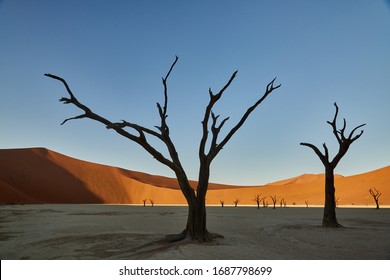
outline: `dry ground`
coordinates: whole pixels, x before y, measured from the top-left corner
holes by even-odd
[[[338,221],[346,227],[337,229],[326,229],[321,227],[322,208],[264,208],[258,209],[251,207],[207,207],[209,231],[221,233],[226,237],[211,243],[203,244],[186,241],[178,243],[157,242],[166,235],[181,232],[186,222],[187,208],[178,206],[147,207],[120,205],[0,205],[0,259],[7,259],[301,259],[390,259],[390,209],[354,208],[337,208]]]

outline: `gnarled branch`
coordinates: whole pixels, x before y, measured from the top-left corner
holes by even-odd
[[[327,123],[331,125],[334,134],[339,144],[339,150],[335,157],[334,157],[332,161],[329,160],[329,154],[328,149],[325,143],[323,145],[326,154],[322,154],[317,147],[312,144],[306,143],[300,143],[300,145],[307,146],[313,149],[314,151],[319,157],[325,166],[329,165],[333,168],[335,168],[340,160],[345,155],[349,148],[351,144],[359,138],[363,134],[363,130],[358,134],[354,136],[355,131],[360,128],[366,125],[366,124],[359,125],[353,129],[347,137],[345,135],[346,125],[346,121],[344,117],[343,121],[343,125],[341,129],[337,129],[337,120],[339,108],[335,101],[334,105],[336,109],[334,117],[332,121],[327,121]]]
[[[226,144],[245,122],[249,116],[267,97],[270,93],[281,86],[281,84],[274,86],[274,83],[276,79],[275,77],[266,87],[266,89],[262,97],[260,98],[250,107],[247,110],[243,115],[239,122],[232,128],[222,141],[218,145],[210,147],[210,152],[209,154],[212,160],[220,151],[221,151]]]
[[[309,147],[310,148],[315,152],[320,159],[324,165],[327,164],[328,164],[327,153],[328,155],[327,148],[325,151],[325,155],[321,153],[321,151],[314,145],[310,143],[301,142],[300,145]],[[325,143],[324,145],[324,149],[326,147]]]
[[[167,81],[172,71],[178,60],[178,56],[175,56],[175,59],[165,77],[162,78],[162,81],[164,89],[164,104],[163,108],[158,102],[157,105],[158,109],[161,120],[161,124],[160,127],[157,127],[161,132],[163,134],[169,135],[169,128],[166,122],[166,118],[168,117],[167,113],[168,99],[168,92]]]
[[[88,118],[99,122],[105,125],[107,129],[114,129],[117,133],[138,144],[142,147],[157,160],[171,168],[175,172],[179,171],[184,172],[180,162],[175,148],[169,136],[169,130],[165,120],[167,116],[167,103],[168,101],[167,86],[166,82],[170,74],[178,59],[177,55],[167,74],[163,79],[164,91],[164,107],[160,109],[161,126],[160,128],[161,134],[155,131],[139,125],[122,120],[122,122],[112,122],[105,118],[95,113],[88,107],[79,101],[74,95],[65,79],[61,77],[51,74],[44,74],[48,77],[59,81],[63,83],[68,93],[70,98],[63,97],[59,100],[65,104],[72,104],[85,112],[85,113],[75,117],[65,119],[61,124],[63,124],[70,120]],[[161,140],[166,145],[170,155],[171,155],[171,159],[166,158],[163,154],[157,151],[147,140],[145,134],[153,136]],[[138,135],[132,133],[125,130],[127,126],[137,131]]]
[[[202,140],[201,138],[199,153],[201,160],[206,160],[210,163],[215,157],[223,148],[226,144],[245,122],[251,113],[255,110],[257,106],[261,104],[270,93],[281,86],[280,84],[275,87],[274,83],[276,79],[275,77],[266,87],[265,93],[250,107],[247,110],[243,115],[238,123],[230,130],[222,141],[218,144],[218,137],[221,129],[229,118],[230,117],[225,118],[217,127],[217,120],[220,115],[216,116],[212,111],[212,109],[217,102],[222,96],[223,94],[233,81],[237,74],[236,70],[232,75],[228,81],[218,93],[219,94],[214,94],[210,88],[209,90],[210,100],[208,105],[206,108],[203,121],[202,120],[203,131]],[[208,123],[211,115],[212,120],[211,129],[213,135],[208,153],[206,155],[205,149],[208,137]]]
[[[212,110],[213,107],[216,103],[222,96],[225,91],[230,85],[233,81],[237,75],[238,71],[235,71],[232,75],[228,81],[218,93],[219,94],[214,94],[211,89],[210,87],[209,89],[209,93],[210,99],[209,103],[206,108],[205,111],[204,117],[202,121],[202,137],[200,142],[199,151],[199,157],[204,160],[207,156],[205,150],[206,145],[208,137],[208,124]],[[214,135],[216,141],[218,135]],[[215,120],[214,125],[215,127],[215,124],[216,120]],[[226,119],[224,122],[228,121]],[[216,146],[216,142],[215,140],[215,144]]]

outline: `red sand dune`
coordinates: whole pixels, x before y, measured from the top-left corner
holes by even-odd
[[[153,200],[157,204],[185,204],[185,200],[178,187],[176,179],[157,176],[79,160],[42,148],[33,148],[29,149],[8,149],[0,150],[0,203],[108,203],[141,204],[144,199]],[[261,186],[244,187],[215,184],[210,184],[207,199],[207,204],[218,204],[223,200],[227,206],[233,204],[234,200],[238,199],[240,204],[255,204],[253,199],[256,194],[260,194],[271,203],[270,195],[276,195],[278,200],[283,197],[290,204],[304,205],[306,199],[312,205],[322,205],[324,200],[324,174],[305,174],[297,177]],[[339,205],[373,205],[374,201],[368,192],[369,188],[377,188],[383,193],[379,200],[382,205],[390,205],[390,166],[381,169],[358,175],[345,177],[337,175],[335,182]],[[191,182],[195,186],[196,182]]]

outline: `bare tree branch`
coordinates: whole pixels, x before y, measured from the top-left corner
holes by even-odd
[[[343,120],[343,126],[339,131],[337,128],[337,119],[339,108],[335,101],[334,105],[336,109],[334,117],[332,121],[327,121],[327,123],[331,125],[334,134],[338,142],[340,147],[338,152],[332,161],[329,160],[329,154],[328,149],[325,143],[323,145],[325,151],[325,155],[321,153],[318,148],[311,144],[307,143],[301,143],[301,145],[307,146],[313,149],[315,153],[319,156],[324,165],[331,164],[335,168],[340,160],[345,155],[348,150],[350,145],[362,135],[364,131],[363,130],[355,136],[353,136],[356,130],[366,125],[366,124],[359,125],[352,130],[347,138],[345,137],[346,123],[345,117]]]
[[[60,125],[62,125],[66,123],[66,122],[71,120],[78,119],[86,118],[87,116],[86,114],[82,114],[82,115],[77,116],[65,119]]]
[[[178,60],[178,56],[175,56],[175,59],[170,68],[168,72],[164,78],[162,78],[162,81],[164,89],[164,104],[163,108],[158,102],[157,105],[158,109],[161,120],[161,124],[160,127],[156,127],[164,134],[169,135],[169,128],[167,124],[166,123],[166,118],[168,117],[167,113],[168,99],[168,95],[167,80]]]
[[[323,142],[323,146],[325,153],[324,157],[325,155],[325,159],[328,163],[329,161],[329,153],[328,149],[325,142],[324,144]]]
[[[301,142],[300,145],[309,147],[310,148],[313,150],[324,164],[328,162],[327,161],[326,155],[322,154],[320,150],[314,145],[310,143]]]
[[[334,134],[338,142],[341,143],[342,141],[342,140],[339,135],[339,131],[337,130],[336,123],[339,110],[339,109],[336,102],[335,101],[334,105],[336,109],[334,117],[332,122],[328,121],[326,122],[331,125],[333,130],[333,134]]]
[[[160,114],[163,129],[160,134],[152,130],[139,125],[123,121],[120,123],[114,123],[103,117],[93,112],[90,108],[78,101],[78,100],[73,93],[65,79],[55,75],[49,74],[45,74],[46,77],[61,81],[64,85],[70,97],[70,98],[63,97],[59,100],[65,104],[72,104],[84,111],[84,114],[64,120],[61,124],[63,124],[70,120],[85,118],[89,118],[104,124],[106,128],[115,130],[119,134],[140,145],[157,160],[171,168],[175,172],[182,169],[178,156],[173,144],[168,135],[168,127],[165,123],[167,103],[167,92],[166,81],[178,59],[177,55],[176,58],[164,80],[165,81],[164,88],[164,95],[166,96],[164,105],[163,114]],[[151,145],[148,142],[145,136],[145,133],[156,137],[165,143],[172,158],[171,160],[168,159],[159,152]],[[137,136],[123,129],[129,127],[137,131],[139,135]]]
[[[213,94],[213,93],[210,87],[209,90],[210,100],[205,110],[204,119],[203,117],[202,126],[202,137],[200,143],[199,152],[199,156],[201,160],[205,160],[207,156],[206,155],[205,149],[208,137],[208,124],[212,110],[213,107],[216,103],[222,96],[225,91],[230,85],[233,81],[237,75],[238,71],[235,71],[232,75],[228,81],[218,93],[219,94]]]
[[[275,77],[267,86],[265,92],[262,97],[255,102],[251,107],[249,107],[240,120],[230,131],[220,143],[210,148],[209,156],[212,159],[221,151],[226,144],[245,122],[251,113],[255,110],[257,106],[261,104],[272,91],[280,87],[282,85],[280,84],[274,87],[274,82],[276,79]]]
[[[365,126],[367,124],[364,124],[360,125],[354,128],[351,132],[348,137],[349,141],[350,139],[352,143],[353,142],[356,140],[363,134],[364,130],[360,130],[362,131],[354,137],[353,136],[354,132],[361,127]]]

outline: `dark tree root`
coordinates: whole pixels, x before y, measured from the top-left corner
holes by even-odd
[[[339,222],[333,223],[325,223],[323,222],[322,226],[326,228],[344,228],[344,226],[338,223]]]
[[[185,230],[178,234],[174,234],[166,235],[167,236],[163,239],[161,240],[164,242],[176,242],[181,241],[187,239],[187,230]]]
[[[160,241],[165,242],[178,242],[184,240],[191,240],[201,242],[211,242],[218,238],[224,238],[224,236],[220,234],[216,233],[211,233],[207,231],[205,235],[201,237],[203,238],[191,237],[191,236],[190,232],[186,229],[181,232],[182,233],[168,235],[163,239]]]

